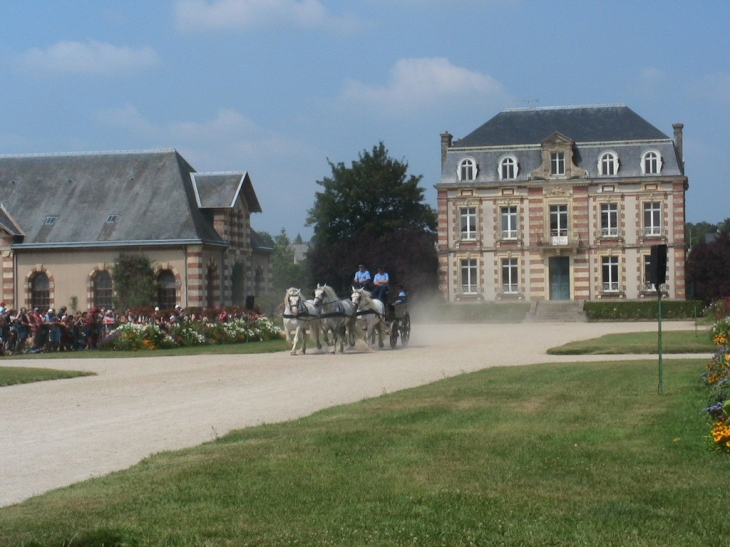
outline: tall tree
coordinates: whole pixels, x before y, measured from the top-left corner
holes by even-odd
[[[390,233],[405,229],[431,231],[436,229],[436,212],[427,204],[423,203],[424,189],[419,186],[422,176],[407,175],[408,163],[390,158],[385,143],[381,142],[370,151],[360,152],[358,161],[353,161],[349,168],[342,162],[336,164],[327,160],[333,175],[317,182],[324,190],[315,194],[315,205],[308,211],[307,226],[314,226],[313,246],[317,247],[332,245],[349,238],[362,231],[378,239]]]
[[[710,303],[722,297],[730,296],[730,234],[720,231],[711,242],[700,241],[690,252],[687,259],[686,269],[690,295],[694,298]]]
[[[147,256],[139,254],[128,254],[122,253],[116,259],[111,271],[115,291],[114,306],[121,310],[132,308],[149,306],[154,305],[157,295],[157,286],[154,279],[154,272],[150,260]]]
[[[324,189],[316,193],[314,206],[308,211],[307,225],[314,226],[314,234],[308,256],[310,276],[314,282],[331,284],[338,292],[349,290],[358,263],[363,262],[373,271],[381,265],[388,271],[392,283],[404,283],[410,290],[421,291],[437,289],[437,256],[435,246],[436,213],[424,200],[424,189],[419,186],[422,176],[408,175],[408,162],[392,159],[381,141],[372,151],[364,150],[349,167],[341,162],[336,164],[328,160],[332,175],[316,182]]]

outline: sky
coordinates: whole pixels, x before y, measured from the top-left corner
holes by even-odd
[[[440,180],[440,134],[447,130],[458,140],[504,109],[597,104],[625,104],[671,138],[673,123],[684,123],[684,158],[688,178],[687,221],[716,223],[730,217],[730,201],[721,189],[730,175],[730,5],[726,0],[358,0],[53,0],[0,0],[0,155],[175,148],[198,171],[247,171],[264,212],[252,215],[253,229],[308,239],[313,231],[305,222],[321,180],[332,173],[328,162],[349,164],[382,141],[393,158],[408,163],[408,174],[421,175],[426,202],[436,209],[435,185]]]

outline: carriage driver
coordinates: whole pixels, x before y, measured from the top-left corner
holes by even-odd
[[[371,279],[370,272],[364,268],[366,267],[362,264],[359,264],[358,269],[355,273],[353,281],[354,287],[358,289],[364,289],[369,290]]]
[[[389,288],[389,276],[381,265],[375,275],[373,280],[374,288],[372,295],[372,297],[379,300],[384,303],[387,303]]]

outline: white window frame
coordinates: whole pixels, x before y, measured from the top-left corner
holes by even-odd
[[[601,237],[618,237],[618,204],[614,203],[603,203],[600,205],[601,231]]]
[[[643,231],[645,236],[660,236],[662,233],[662,203],[658,201],[653,201],[649,202],[643,202],[642,208],[643,210]]]
[[[499,180],[513,180],[517,178],[519,171],[519,164],[517,158],[513,155],[507,155],[499,159],[498,166],[498,176]],[[505,170],[511,170],[511,174],[513,176],[505,176]],[[509,175],[510,173],[506,173]]]
[[[661,173],[663,166],[663,156],[656,150],[648,150],[642,153],[640,167],[643,175],[656,175]],[[649,163],[651,169],[647,169],[647,163]]]
[[[474,258],[460,259],[461,283],[461,290],[462,294],[477,294],[478,290],[478,272],[477,259]]]
[[[565,176],[566,172],[566,156],[565,152],[551,152],[550,156],[551,166],[550,173],[554,176]]]
[[[613,151],[609,151],[600,155],[598,162],[598,172],[603,176],[614,176],[618,174],[619,166],[618,154]]]
[[[506,240],[516,240],[518,237],[518,210],[517,206],[504,206],[500,208],[501,239]]]
[[[473,241],[477,239],[477,211],[476,207],[467,206],[459,208],[460,230],[460,240]]]
[[[517,294],[519,291],[519,263],[518,258],[514,257],[512,258],[502,258],[501,261],[502,288],[504,294]]]
[[[619,292],[620,288],[619,256],[610,255],[601,257],[602,292]]]
[[[462,159],[459,163],[457,173],[459,181],[475,181],[477,177],[478,169],[476,159],[469,157]]]
[[[549,206],[550,235],[551,245],[567,245],[568,241],[568,229],[569,221],[567,204],[557,204]]]

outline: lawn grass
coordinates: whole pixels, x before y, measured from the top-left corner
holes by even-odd
[[[18,367],[10,367],[0,366],[0,387],[12,385],[30,383],[42,381],[73,378],[83,376],[94,375],[94,373],[86,371],[69,371],[40,368]]]
[[[656,361],[611,362],[494,368],[320,412],[301,420],[240,430],[196,448],[153,455],[132,468],[64,488],[0,510],[0,545],[68,546],[117,545],[156,546],[272,546],[276,545],[341,546],[492,546],[725,546],[730,535],[730,520],[723,514],[730,501],[726,480],[730,457],[708,449],[708,425],[701,411],[706,403],[706,390],[700,379],[705,360],[665,360],[665,395],[657,395]]]
[[[658,332],[639,332],[635,333],[608,334],[597,338],[573,342],[550,349],[546,353],[554,355],[641,354],[658,354]],[[677,331],[663,331],[662,336],[662,353],[670,354],[675,353],[695,353],[711,355],[715,352],[716,346],[710,339],[706,328],[697,330]]]
[[[33,354],[19,354],[8,357],[14,359],[72,359],[105,358],[117,359],[122,358],[154,357],[163,356],[211,355],[228,354],[245,354],[266,353],[282,351],[289,349],[285,339],[276,339],[272,340],[233,344],[225,344],[179,347],[168,349],[143,350],[139,351],[107,351],[89,350],[66,352],[49,352]]]

